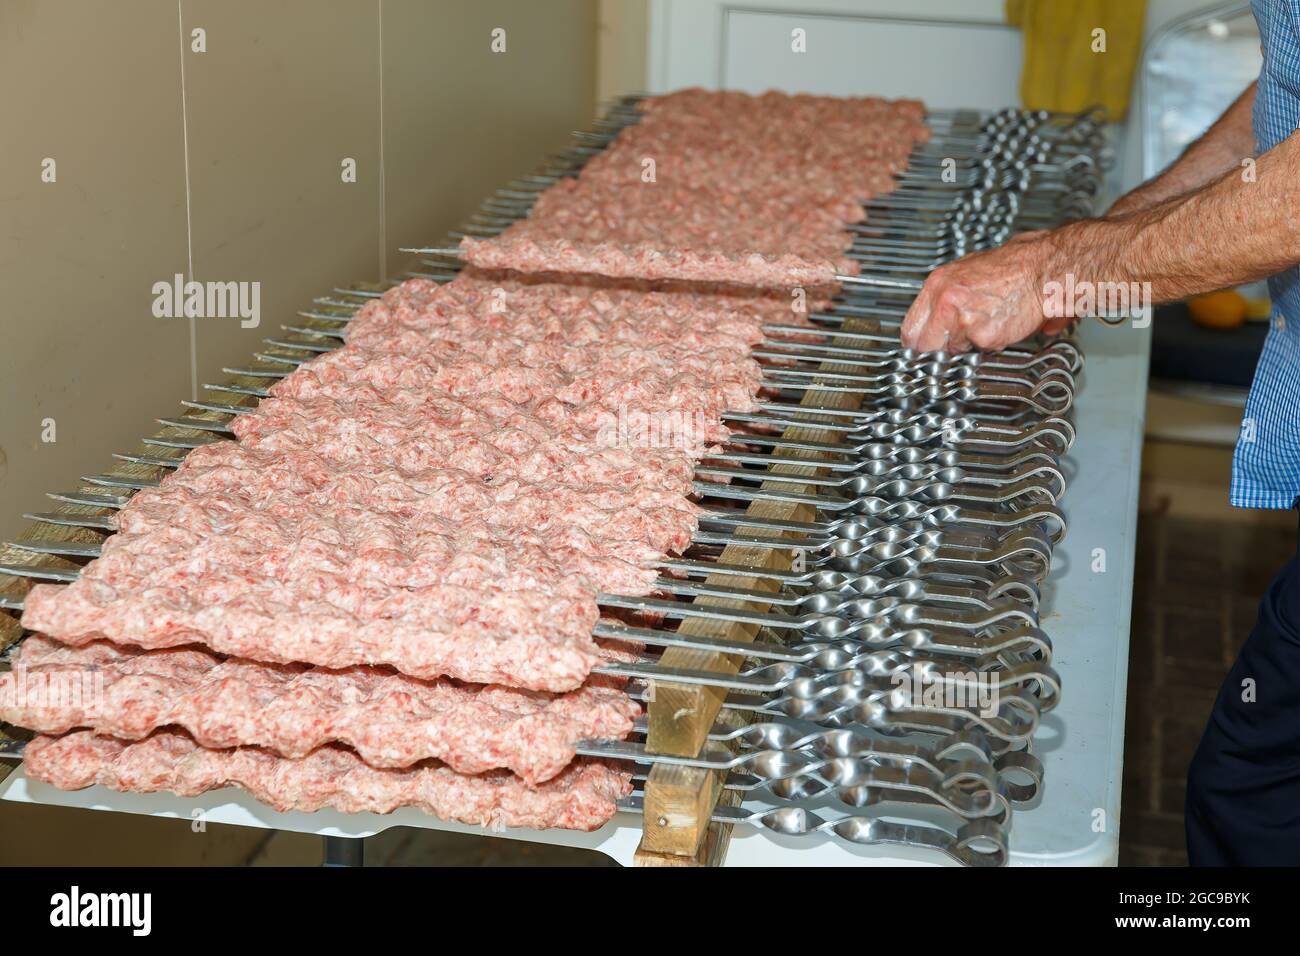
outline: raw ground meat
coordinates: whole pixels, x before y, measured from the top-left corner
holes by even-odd
[[[425,589],[401,589],[380,609],[392,617],[367,620],[337,612],[334,607],[296,606],[277,593],[255,588],[240,592],[232,575],[223,601],[196,602],[184,588],[122,586],[120,590],[89,577],[65,588],[38,586],[28,592],[24,625],[45,630],[45,622],[58,629],[61,642],[79,645],[106,638],[147,649],[203,644],[221,653],[278,663],[299,661],[336,669],[362,665],[388,665],[408,675],[430,679],[446,675],[480,683],[500,683],[540,690],[565,691],[578,688],[601,658],[589,632],[599,616],[593,599],[582,607],[566,606],[550,595],[525,592],[499,592],[489,607],[484,591],[459,596],[443,587],[436,600],[446,608],[444,617],[424,606]]]
[[[387,813],[408,805],[445,820],[487,827],[598,829],[616,813],[616,801],[631,791],[631,775],[600,761],[579,759],[548,782],[532,788],[509,771],[463,775],[435,762],[400,770],[370,768],[351,750],[327,745],[300,759],[283,758],[256,748],[225,750],[202,748],[184,733],[163,730],[140,742],[126,742],[80,730],[60,737],[39,736],[29,743],[24,754],[26,776],[68,791],[99,784],[113,790],[149,793],[165,790],[186,797],[237,785],[274,810],[310,812],[327,808],[349,813]]]
[[[565,270],[616,277],[725,282],[762,286],[801,287],[835,283],[837,275],[854,275],[859,271],[855,261],[846,257],[828,258],[818,256],[753,252],[719,253],[717,241],[710,244],[704,236],[695,247],[662,247],[646,242],[624,241],[587,241],[564,238],[538,237],[540,231],[511,227],[498,239],[480,240],[468,236],[460,242],[466,260],[477,267],[539,272]]]
[[[722,415],[755,407],[762,370],[750,353],[768,323],[802,324],[835,294],[834,274],[853,272],[848,224],[863,219],[863,201],[888,188],[925,132],[923,106],[913,102],[687,91],[643,102],[644,116],[582,170],[543,195],[530,216],[490,243],[467,243],[476,262],[447,285],[413,278],[366,305],[348,322],[345,346],[304,364],[271,388],[272,397],[232,423],[238,441],[198,448],[157,488],[138,492],[117,516],[118,530],[74,585],[37,585],[26,597],[23,625],[51,636],[29,638],[21,675],[89,671],[104,682],[95,713],[3,699],[18,673],[0,678],[0,717],[64,736],[36,738],[25,753],[29,776],[69,790],[92,785],[193,795],[234,784],[276,809],[388,812],[402,805],[470,824],[592,829],[607,821],[632,783],[628,772],[572,755],[576,738],[624,735],[638,709],[612,682],[588,677],[601,660],[632,660],[641,649],[630,643],[592,640],[599,591],[647,594],[659,559],[688,547],[700,512],[692,499],[694,465],[728,438]],[[645,158],[656,161],[655,182],[642,181]],[[620,612],[610,622],[648,623]]]
[[[623,738],[641,709],[608,679],[561,696],[490,686],[467,685],[449,681],[426,682],[369,668],[332,671],[298,665],[276,666],[236,659],[222,660],[201,650],[183,649],[135,653],[101,642],[74,649],[37,634],[25,639],[15,669],[0,675],[0,720],[48,734],[60,734],[79,727],[122,740],[138,740],[167,725],[183,728],[202,746],[220,749],[254,745],[296,759],[328,743],[346,743],[375,768],[402,768],[433,758],[464,774],[505,768],[533,785],[557,775],[574,757],[574,742],[588,738]],[[68,693],[70,682],[94,677],[94,694]]]
[[[928,138],[923,106],[913,101],[733,93],[689,90],[643,102],[642,121],[622,129],[609,146],[585,165],[576,177],[561,179],[541,195],[526,216],[492,239],[463,238],[461,247],[466,260],[479,267],[526,271],[590,273],[616,277],[710,281],[786,288],[833,283],[836,275],[856,273],[855,263],[844,255],[853,240],[845,225],[864,219],[863,202],[890,189],[914,147]]]
[[[590,636],[598,592],[646,593],[658,558],[689,546],[699,510],[691,501],[694,465],[722,436],[721,413],[752,406],[760,371],[748,352],[765,322],[795,318],[783,297],[710,291],[660,291],[515,280],[475,272],[442,288],[416,279],[366,309],[348,328],[374,344],[352,344],[308,363],[273,387],[274,397],[233,424],[241,441],[197,448],[158,488],[139,492],[118,516],[119,531],[74,585],[36,587],[26,602],[25,625],[72,644],[104,639],[152,649],[195,643],[245,659],[338,668],[383,664],[425,680],[441,676],[557,692],[579,687],[599,656]],[[399,353],[382,346],[392,325],[400,335],[422,337],[423,347]],[[671,420],[655,442],[627,423]],[[503,328],[494,308],[503,301],[511,324]]]

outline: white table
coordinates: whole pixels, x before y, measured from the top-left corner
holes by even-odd
[[[1129,327],[1111,329],[1089,320],[1080,332],[1087,363],[1076,414],[1078,439],[1066,463],[1071,469],[1064,506],[1072,527],[1054,555],[1054,569],[1045,588],[1042,625],[1054,641],[1054,666],[1063,680],[1062,703],[1044,718],[1034,745],[1045,766],[1045,794],[1036,807],[1013,814],[1011,865],[1113,865],[1117,861],[1130,620],[1142,436],[1150,333]],[[19,768],[0,784],[0,799],[176,818],[179,826],[191,826],[194,820],[347,837],[369,836],[396,825],[489,835],[484,829],[440,821],[411,808],[389,814],[277,813],[234,788],[185,799],[165,794],[121,794],[97,786],[69,793],[26,778]],[[896,847],[856,847],[831,838],[784,838],[760,829],[736,828],[725,861],[727,865],[935,865],[947,862],[935,853]],[[597,832],[510,830],[489,833],[499,837],[598,850],[629,866],[640,838],[641,817],[622,813]],[[1105,573],[1093,571],[1096,548],[1104,551]]]

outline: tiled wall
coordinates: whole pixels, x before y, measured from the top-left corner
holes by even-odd
[[[110,466],[110,452],[126,449],[224,365],[241,362],[299,308],[335,284],[399,273],[410,266],[398,247],[437,240],[491,190],[564,144],[569,130],[590,120],[595,108],[596,5],[594,0],[6,0],[0,7],[0,433],[0,538],[21,527],[20,512],[43,507],[43,493]],[[156,318],[153,285],[191,268],[196,280],[260,282],[260,328],[242,328],[239,318]],[[341,163],[356,160],[356,183],[343,183]],[[505,52],[491,50],[496,28],[504,29]],[[195,29],[204,30],[205,52],[192,50]],[[55,181],[42,180],[52,158]]]

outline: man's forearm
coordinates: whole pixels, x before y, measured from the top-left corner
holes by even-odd
[[[1271,275],[1300,263],[1300,135],[1298,131],[1244,170],[1230,134],[1222,133],[1133,201],[1129,212],[1071,224],[1049,232],[1025,233],[996,248],[978,252],[933,269],[908,311],[900,331],[904,346],[922,351],[963,351],[972,347],[987,350],[1003,349],[1039,331],[1059,333],[1085,304],[1090,286],[1093,302],[1102,302],[1100,282],[1131,288],[1134,283],[1149,283],[1152,302],[1169,301]],[[1086,297],[1074,302],[1058,301],[1059,290],[1074,287]],[[1250,112],[1243,96],[1235,106],[1238,122]],[[1206,175],[1203,184],[1193,184],[1213,164],[1219,176]],[[1153,198],[1161,189],[1176,193],[1159,200]],[[1220,150],[1218,161],[1211,163],[1213,149]]]
[[[1196,190],[1232,169],[1240,167],[1242,160],[1255,155],[1255,142],[1252,127],[1252,113],[1256,86],[1253,82],[1206,132],[1186,149],[1180,157],[1164,172],[1121,197],[1108,211],[1107,216],[1125,214],[1150,207],[1165,200]]]
[[[1059,281],[1070,272],[1078,280],[1117,282],[1150,282],[1154,302],[1170,301],[1272,275],[1300,263],[1300,134],[1294,134],[1258,160],[1252,177],[1237,167],[1197,192],[1166,200],[1148,208],[1116,217],[1075,223],[1048,234],[1051,250],[1044,267],[1044,281]]]

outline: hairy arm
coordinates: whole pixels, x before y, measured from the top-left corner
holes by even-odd
[[[1069,224],[1053,231],[1024,234],[1000,248],[972,255],[934,271],[909,311],[902,330],[903,344],[926,351],[1003,348],[1039,330],[1058,332],[1070,318],[1044,321],[1044,297],[1048,283],[1087,282],[1150,282],[1153,302],[1169,301],[1275,274],[1300,262],[1300,133],[1296,133],[1258,159],[1253,177],[1236,166],[1203,187],[1132,212]]]
[[[1230,169],[1239,168],[1242,160],[1255,155],[1255,141],[1252,126],[1252,113],[1257,83],[1252,83],[1202,136],[1190,145],[1176,161],[1162,173],[1121,197],[1112,206],[1106,215],[1113,216],[1148,208],[1167,199],[1190,192],[1221,176]]]

